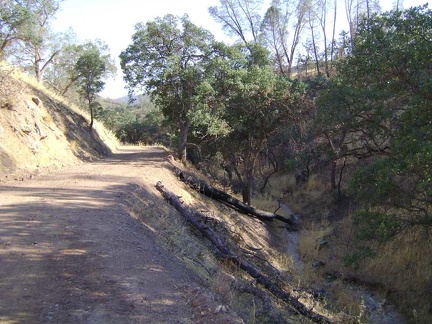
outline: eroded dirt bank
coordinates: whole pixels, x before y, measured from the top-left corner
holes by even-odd
[[[93,163],[84,164],[55,173],[39,176],[27,181],[2,183],[0,187],[0,323],[236,323],[241,322],[234,313],[213,313],[219,304],[217,298],[205,291],[198,278],[190,271],[171,253],[156,243],[154,229],[146,226],[131,216],[125,202],[138,184],[146,190],[147,198],[156,204],[165,204],[154,188],[156,181],[163,180],[165,185],[175,186],[175,180],[168,170],[161,166],[166,154],[164,150],[154,147],[140,148],[124,148],[112,157]]]

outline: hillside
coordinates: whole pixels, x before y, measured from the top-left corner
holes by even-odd
[[[382,323],[402,322],[390,305],[386,305],[369,291],[354,286],[342,287],[330,281],[304,286],[305,274],[318,271],[303,263],[297,250],[298,235],[287,231],[286,224],[278,221],[266,222],[239,213],[191,190],[178,180],[172,170],[185,167],[171,158],[164,149],[153,147],[114,147],[115,142],[100,125],[90,134],[85,113],[38,87],[22,76],[12,78],[8,75],[6,96],[2,96],[1,121],[1,166],[2,184],[0,188],[1,239],[0,243],[1,279],[7,284],[0,286],[0,322],[5,323],[25,322],[92,323],[130,323],[180,321],[187,323],[278,323],[307,322],[311,319],[333,322],[378,321]],[[224,257],[210,241],[169,205],[154,187],[159,181],[182,202],[185,207],[203,214],[202,226],[213,233],[231,249],[232,256]],[[269,279],[266,285],[258,283],[261,275],[254,278],[239,267],[232,255]],[[291,302],[275,297],[274,292],[279,289]],[[291,213],[288,206],[284,206],[286,216]],[[344,301],[337,297],[338,293],[345,296]]]
[[[85,114],[18,75],[7,79],[8,95],[3,98],[1,113],[1,161],[2,183],[0,190],[1,238],[0,243],[1,281],[6,283],[0,287],[0,322],[5,323],[28,322],[88,323],[161,323],[170,320],[191,323],[243,323],[249,317],[274,322],[304,321],[290,307],[282,306],[266,292],[250,285],[249,279],[228,262],[220,264],[208,243],[187,226],[179,214],[165,202],[154,186],[158,180],[182,198],[186,205],[207,212],[212,223],[225,238],[246,247],[255,254],[252,258],[272,273],[286,269],[287,258],[278,255],[278,235],[288,233],[248,217],[243,217],[189,191],[178,181],[171,170],[176,161],[167,162],[167,151],[159,148],[113,148],[114,142],[100,126],[90,135]],[[265,266],[264,258],[275,261],[276,268]],[[243,236],[240,228],[247,228],[249,233]]]
[[[0,104],[1,109],[0,120],[0,181],[28,178],[45,170],[55,170],[61,167],[73,165],[85,161],[90,161],[101,156],[109,155],[115,144],[115,138],[99,125],[95,126],[95,131],[91,134],[88,128],[88,114],[77,107],[69,104],[63,99],[38,86],[36,82],[6,66],[2,65],[0,69],[1,78],[0,89]]]

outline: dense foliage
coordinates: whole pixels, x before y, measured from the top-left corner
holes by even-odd
[[[364,19],[359,25],[350,55],[338,64],[338,76],[332,79],[328,88],[319,94],[318,103],[319,111],[317,120],[321,130],[327,139],[335,160],[350,157],[362,162],[356,169],[351,184],[351,191],[360,203],[361,209],[357,214],[358,238],[382,242],[390,240],[399,234],[419,228],[427,232],[432,224],[432,138],[431,97],[432,85],[430,74],[432,70],[431,44],[432,26],[432,12],[425,7],[418,7],[402,11],[394,11]]]
[[[132,92],[134,88],[145,89],[150,93],[155,104],[162,109],[163,113],[172,123],[176,124],[180,132],[178,152],[181,159],[186,160],[186,145],[192,119],[211,94],[207,92],[207,86],[206,65],[212,57],[212,45],[214,41],[213,35],[207,31],[194,25],[189,20],[187,16],[181,18],[170,15],[157,19],[155,21],[137,25],[132,44],[121,54],[121,65],[127,82]]]
[[[90,111],[90,116],[91,118],[89,127],[91,131],[92,129],[94,121],[95,111],[100,105],[96,100],[97,98],[97,94],[102,91],[105,85],[103,78],[107,76],[114,69],[109,67],[114,65],[110,61],[110,55],[106,53],[107,51],[107,47],[101,43],[97,44],[90,43],[84,45],[84,49],[75,64],[74,70],[76,76],[74,81],[78,87],[78,91],[82,98],[86,100]]]

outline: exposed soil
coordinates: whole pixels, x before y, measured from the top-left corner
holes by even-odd
[[[136,219],[129,212],[128,199],[138,185],[144,188],[144,198],[156,204],[166,204],[154,188],[157,181],[163,180],[165,186],[177,186],[176,180],[163,164],[166,153],[163,149],[154,147],[126,147],[112,156],[93,163],[85,163],[53,173],[41,175],[28,180],[8,182],[0,184],[0,323],[238,323],[242,321],[231,311],[214,313],[216,309],[220,309],[218,300],[182,262],[157,242],[157,230]]]

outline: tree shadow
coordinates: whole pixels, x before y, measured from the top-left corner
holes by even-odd
[[[174,285],[183,279],[172,270],[183,266],[165,250],[155,243],[155,234],[131,216],[125,203],[137,188],[137,184],[128,183],[99,189],[74,189],[47,187],[21,187],[15,186],[1,187],[1,197],[13,196],[17,198],[12,203],[0,203],[0,321],[11,321],[31,323],[134,323],[150,322],[155,319],[178,320],[178,309],[186,303],[184,291]],[[143,199],[159,203],[163,199],[147,191]],[[127,182],[128,177],[118,177],[118,181]],[[180,306],[178,299],[184,299]]]

